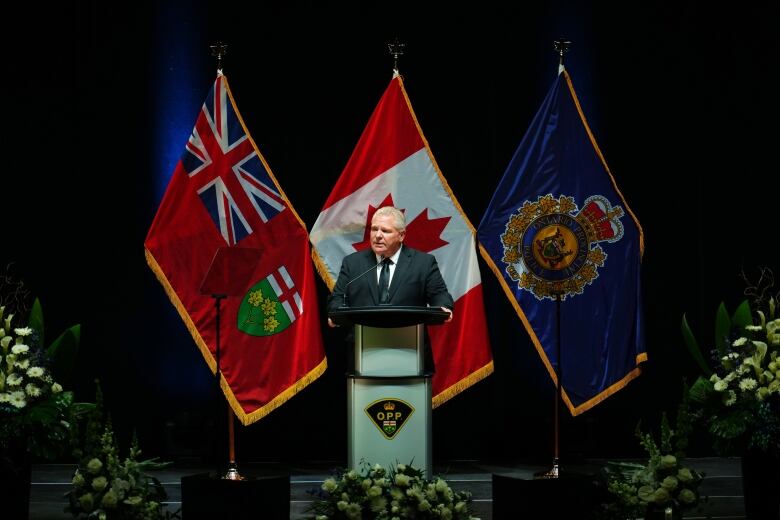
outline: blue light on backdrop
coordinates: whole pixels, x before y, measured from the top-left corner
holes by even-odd
[[[176,1],[159,3],[156,8],[154,25],[157,54],[156,61],[151,68],[154,77],[151,97],[154,107],[151,149],[154,198],[155,211],[164,194],[189,137],[213,77],[206,74],[205,68],[215,60],[209,56],[208,42],[204,39],[206,20],[205,12],[186,2]],[[152,379],[163,396],[187,408],[188,401],[192,407],[214,392],[213,379],[209,375],[207,366],[187,330],[160,287],[156,299],[159,315],[164,316],[165,330],[158,330],[159,356],[162,360],[158,365],[160,373]]]
[[[199,110],[210,85],[201,73],[203,64],[208,62],[208,46],[201,36],[204,32],[204,17],[190,6],[180,2],[163,2],[158,6],[156,30],[157,46],[159,50],[154,68],[155,76],[153,98],[156,102],[153,156],[156,201],[160,201],[191,132]],[[187,13],[186,20],[180,15],[184,9]]]

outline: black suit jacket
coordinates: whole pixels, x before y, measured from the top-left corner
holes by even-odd
[[[452,310],[454,303],[439,270],[435,256],[402,246],[389,288],[389,305],[445,307]],[[372,267],[378,268],[375,253],[370,249],[349,254],[343,259],[341,269],[333,291],[328,300],[328,313],[337,310],[345,305],[352,307],[366,307],[379,305],[379,294],[376,271]],[[425,339],[425,371],[430,373],[434,372],[434,363],[426,330]],[[346,338],[349,347],[347,353],[347,366],[354,370],[354,338],[351,331]]]
[[[454,303],[439,270],[435,257],[408,247],[402,246],[389,288],[389,305],[412,306],[424,306],[453,308]],[[341,269],[333,291],[328,300],[328,312],[336,310],[345,304],[351,307],[365,307],[379,304],[379,295],[376,271],[365,272],[377,265],[375,253],[370,249],[349,254],[343,259]],[[364,273],[362,277],[356,278]]]

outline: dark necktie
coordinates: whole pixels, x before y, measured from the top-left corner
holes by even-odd
[[[379,277],[379,300],[380,304],[384,304],[389,303],[389,294],[390,266],[392,262],[389,258],[385,258],[382,262],[382,266]]]

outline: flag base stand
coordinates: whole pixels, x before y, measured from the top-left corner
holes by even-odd
[[[536,475],[492,474],[493,518],[524,518],[544,520],[569,520],[575,518],[589,518],[599,510],[602,493],[599,488],[597,476],[586,468],[573,468],[557,478],[536,478]]]
[[[212,520],[216,519],[245,520],[255,520],[259,518],[270,520],[288,520],[292,517],[290,513],[290,474],[252,474],[241,480],[232,481],[213,474],[213,472],[181,476],[181,517],[190,520]]]
[[[557,456],[556,458],[554,458],[552,467],[548,471],[542,472],[538,472],[534,474],[534,479],[558,479],[560,475],[560,469]]]
[[[229,464],[228,469],[226,473],[222,478],[223,480],[227,480],[240,481],[247,480],[239,474],[236,463],[232,461]]]

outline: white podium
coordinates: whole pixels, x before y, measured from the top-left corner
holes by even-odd
[[[348,468],[358,469],[363,461],[385,467],[410,463],[425,472],[428,479],[432,476],[432,408],[431,375],[424,372],[424,324],[443,323],[449,314],[439,308],[398,306],[371,307],[345,308],[331,313],[330,317],[336,324],[354,324],[355,348],[355,372],[347,375],[348,437]]]

